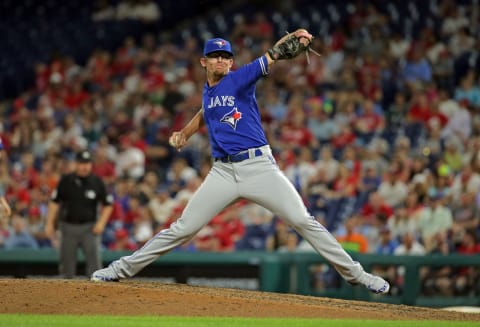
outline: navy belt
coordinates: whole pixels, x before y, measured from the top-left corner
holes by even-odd
[[[228,155],[223,157],[215,158],[215,161],[220,161],[226,163],[234,163],[244,161],[244,160],[262,156],[263,153],[262,150],[257,148],[252,152],[247,150],[233,155]],[[252,153],[252,155],[249,154]]]

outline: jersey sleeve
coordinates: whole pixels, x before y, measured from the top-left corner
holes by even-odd
[[[236,82],[240,84],[244,84],[245,86],[256,83],[262,76],[268,76],[268,62],[266,57],[263,56],[256,59],[250,63],[243,66],[236,71],[236,75],[238,78]]]
[[[60,180],[58,184],[56,189],[54,189],[51,195],[51,201],[58,203],[59,203],[65,200],[66,188],[67,180],[67,176],[65,175],[63,175]]]
[[[99,198],[101,203],[105,206],[109,206],[113,205],[113,195],[109,193],[108,192],[103,181],[99,178],[98,177],[99,191]]]

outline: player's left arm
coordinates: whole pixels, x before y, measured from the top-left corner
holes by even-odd
[[[100,190],[99,188],[100,197],[102,202],[102,206],[99,217],[94,226],[92,232],[96,235],[101,235],[103,232],[108,222],[113,211],[113,201],[114,203],[113,195],[107,193],[105,184],[101,181],[99,181]]]
[[[277,60],[290,59],[294,58],[303,52],[308,51],[310,44],[313,40],[313,36],[305,29],[298,29],[294,32],[286,35],[276,42],[274,46],[265,53],[266,58],[268,63],[268,67],[271,67]]]
[[[179,131],[173,132],[169,139],[170,145],[174,147],[180,151],[185,145],[190,137],[194,134],[204,125],[203,112],[203,106],[188,123]]]
[[[103,206],[100,212],[99,218],[96,222],[93,228],[92,232],[96,235],[101,235],[103,232],[106,226],[113,211],[113,206],[111,205],[105,205],[107,206]]]

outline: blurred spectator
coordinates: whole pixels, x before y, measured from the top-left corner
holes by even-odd
[[[392,234],[389,227],[385,226],[380,229],[380,241],[375,250],[376,255],[377,254],[386,255],[393,255],[395,250],[399,244],[399,242],[394,238],[392,238]]]
[[[313,162],[312,155],[310,148],[305,147],[294,149],[294,162],[290,165],[288,165],[284,172],[287,177],[292,183],[300,194],[304,195],[307,189],[308,182],[315,173],[315,167]]]
[[[326,144],[339,132],[339,128],[338,124],[334,120],[329,117],[328,113],[323,107],[322,100],[317,100],[320,102],[319,106],[313,107],[310,116],[310,118],[307,123],[308,127],[311,131],[320,144]]]
[[[266,238],[273,233],[272,228],[273,224],[272,222],[273,214],[266,209],[256,204],[248,204],[242,208],[241,216],[245,226],[245,232],[243,238],[237,241],[236,246],[236,250],[266,250]]]
[[[360,222],[359,217],[353,216],[346,220],[344,224],[345,229],[344,233],[336,237],[339,242],[345,250],[361,253],[367,253],[369,248],[368,239],[363,236],[362,234],[357,231],[357,226]]]
[[[462,144],[455,139],[449,139],[445,141],[445,149],[443,154],[443,158],[442,158],[445,163],[453,172],[457,173],[462,169],[463,163],[462,153],[460,148]]]
[[[324,145],[321,149],[319,157],[315,164],[316,166],[317,172],[321,170],[325,172],[326,176],[326,180],[329,182],[333,181],[336,177],[338,172],[339,162],[333,157],[333,153],[332,148],[328,145]],[[310,179],[316,179],[313,175]]]
[[[331,192],[330,196],[333,198],[348,198],[355,197],[359,181],[359,176],[355,172],[352,163],[343,163],[339,165],[339,170],[336,178],[333,180]]]
[[[306,127],[306,117],[304,111],[298,108],[296,108],[291,110],[291,117],[286,122],[280,131],[280,138],[281,142],[285,144],[288,148],[292,148],[296,146],[307,147],[316,147],[317,143],[318,143],[311,131]]]
[[[185,187],[180,190],[175,196],[175,200],[179,206],[186,206],[188,202],[198,188],[201,184],[201,180],[197,176],[193,176],[195,177],[190,178],[186,184]]]
[[[173,160],[169,169],[166,176],[166,180],[169,186],[170,193],[174,195],[178,192],[183,188],[184,188],[188,181],[193,178],[197,176],[197,172],[193,168],[189,166],[187,161],[183,156],[178,156]]]
[[[91,17],[94,22],[103,21],[113,20],[115,17],[115,10],[114,6],[111,5],[108,0],[98,0],[95,5],[95,9]]]
[[[337,153],[341,153],[341,152],[346,146],[353,145],[355,142],[357,138],[352,127],[349,125],[345,124],[340,127],[339,133],[335,135],[332,139],[332,143]]]
[[[453,237],[457,237],[457,238],[465,232],[465,230],[477,230],[480,225],[480,211],[477,205],[476,200],[476,195],[477,194],[473,193],[466,192],[461,194],[459,201],[452,202],[451,208],[453,217],[453,225],[452,227]]]
[[[458,106],[454,114],[453,114],[448,118],[448,122],[444,129],[439,131],[443,139],[448,140],[454,139],[458,139],[464,144],[466,144],[472,133],[472,127],[471,123],[472,119],[472,116],[470,112],[463,103]]]
[[[408,186],[404,181],[400,179],[401,175],[398,175],[396,171],[387,171],[383,176],[382,181],[378,187],[378,193],[384,200],[386,204],[393,208],[398,206],[405,201],[408,193]]]
[[[135,216],[133,222],[133,237],[137,244],[141,246],[147,242],[152,237],[154,233],[154,229],[153,222],[150,212],[147,208],[139,205],[139,202],[137,205],[138,198],[133,198],[130,200],[136,203],[134,208],[131,208],[132,211],[135,211]]]
[[[426,251],[424,247],[415,237],[415,236],[410,233],[407,233],[402,236],[400,244],[394,251],[394,255],[425,255]]]
[[[27,227],[28,231],[34,238],[39,248],[40,247],[48,247],[52,246],[51,241],[45,232],[45,217],[38,206],[31,206],[27,213]]]
[[[118,229],[115,233],[115,237],[114,242],[109,245],[108,249],[114,251],[133,251],[137,249],[138,248],[137,244],[130,239],[128,230],[124,229]]]
[[[458,101],[467,100],[463,102],[464,106],[472,106],[473,108],[478,110],[480,107],[480,88],[475,81],[476,74],[473,70],[469,70],[465,76],[461,79],[460,84],[455,90],[454,99]]]
[[[419,236],[419,218],[418,214],[409,214],[407,207],[399,206],[401,207],[396,208],[393,215],[388,219],[387,225],[393,238],[399,241],[403,236],[408,233],[415,236]]]
[[[442,36],[448,38],[455,34],[459,30],[469,26],[469,22],[467,18],[463,14],[462,16],[458,7],[454,5],[448,7],[444,7],[445,12],[441,13],[444,15],[442,22],[441,29]]]
[[[359,114],[353,122],[354,129],[356,134],[364,145],[368,144],[372,139],[374,135],[378,135],[384,130],[385,124],[383,114],[375,111],[374,105],[373,101],[369,99],[365,99],[362,104]]]
[[[448,44],[448,50],[456,57],[457,57],[473,49],[475,44],[475,40],[471,35],[470,37],[470,32],[468,27],[464,27],[458,29],[450,38]]]
[[[281,219],[275,218],[273,222],[274,228],[271,234],[267,237],[266,242],[266,250],[270,251],[287,252],[291,252],[295,250],[298,244],[298,237],[296,232]]]
[[[117,176],[123,176],[132,178],[138,180],[144,175],[145,171],[145,156],[143,152],[136,147],[134,147],[128,135],[122,135],[119,141],[119,145],[120,151],[116,159],[116,164],[115,168]]]
[[[416,90],[421,85],[432,81],[432,72],[431,65],[425,57],[423,51],[420,47],[416,46],[411,49],[407,57],[406,63],[402,68],[402,77],[407,87],[411,92]]]
[[[451,187],[452,199],[455,202],[459,201],[460,197],[463,192],[467,192],[477,194],[480,189],[480,174],[474,171],[471,164],[464,164],[460,172],[457,175],[456,174]]]
[[[153,0],[138,0],[134,8],[133,13],[131,11],[132,18],[140,20],[147,23],[156,21],[160,18],[161,14],[160,8],[157,3]]]
[[[96,175],[102,178],[104,182],[107,186],[114,185],[116,176],[115,166],[113,162],[108,158],[108,152],[107,148],[103,147],[98,147],[94,153],[94,159],[93,163],[92,172]]]
[[[239,209],[242,204],[241,202],[237,202],[237,203],[230,206],[215,217],[211,220],[211,225],[213,230],[214,236],[218,242],[216,251],[231,251],[235,250],[235,244],[241,240],[244,235],[245,231],[245,227],[239,216]]]
[[[385,113],[386,125],[394,129],[399,129],[403,130],[405,122],[405,117],[407,113],[408,109],[408,103],[405,95],[402,91],[398,91],[395,95],[393,103],[388,106]]]
[[[37,249],[38,245],[35,239],[28,230],[28,223],[25,218],[18,216],[13,216],[12,219],[12,225],[9,235],[6,239],[4,243],[4,249],[9,250],[23,248]]]
[[[399,33],[398,32],[394,32],[389,42],[389,51],[392,56],[396,59],[400,59],[405,58],[409,48],[410,48],[410,42]]]
[[[422,280],[423,290],[426,295],[454,295],[455,279],[456,279],[454,267],[449,266],[432,266],[434,267],[423,268],[421,273],[423,276]],[[439,233],[435,235],[435,245],[429,252],[430,254],[441,255],[448,255],[453,253],[453,247],[448,238],[447,233]]]
[[[148,203],[148,207],[150,210],[154,220],[159,226],[163,226],[163,225],[168,219],[171,215],[173,210],[177,204],[175,200],[170,197],[170,194],[167,186],[162,185],[152,193]]]
[[[425,207],[420,214],[419,219],[419,228],[420,226],[422,240],[426,250],[430,251],[436,246],[435,242],[438,233],[445,233],[452,227],[453,223],[452,213],[450,209],[443,204],[444,194],[439,192],[435,193],[429,194],[428,206]]]
[[[381,195],[377,192],[374,192],[369,195],[368,201],[360,210],[360,216],[363,224],[370,224],[375,225],[379,222],[382,224],[386,223],[389,217],[391,217],[393,213],[392,207],[387,204]]]
[[[480,273],[478,269],[474,267],[468,266],[458,268],[455,280],[455,295],[467,295],[476,294],[478,291],[478,284],[480,277]],[[465,233],[461,242],[457,248],[457,252],[461,254],[470,255],[476,255],[480,254],[480,244],[477,235],[474,230],[468,229]]]
[[[382,181],[381,177],[378,173],[377,169],[373,165],[364,165],[364,169],[361,175],[361,179],[357,189],[359,193],[359,199],[361,194],[362,196],[361,200],[362,205],[368,198],[369,194],[377,190]]]

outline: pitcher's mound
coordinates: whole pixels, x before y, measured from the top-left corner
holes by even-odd
[[[132,280],[115,283],[97,283],[86,281],[70,280],[6,279],[0,279],[0,288],[2,292],[0,299],[0,313],[68,314],[83,315],[150,315],[173,316],[205,316],[260,317],[331,318],[406,320],[437,320],[480,321],[480,314],[465,313],[407,306],[343,300],[286,294],[191,286],[180,284],[165,284]]]

